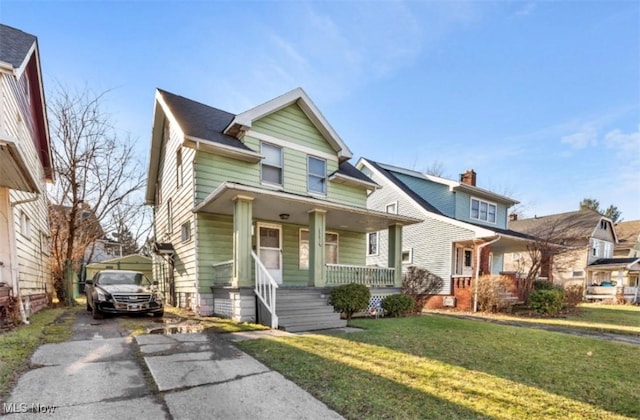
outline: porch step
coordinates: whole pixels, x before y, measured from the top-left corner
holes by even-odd
[[[339,318],[340,314],[335,312],[332,306],[328,304],[328,297],[321,289],[313,288],[281,288],[277,290],[277,307],[276,311],[278,316],[279,328],[291,332],[309,331],[334,328],[338,328],[346,326],[346,321]]]

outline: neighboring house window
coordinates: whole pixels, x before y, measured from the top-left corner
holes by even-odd
[[[582,270],[576,270],[572,271],[572,276],[573,278],[577,278],[584,277],[584,271]]]
[[[273,184],[282,185],[283,159],[282,152],[282,148],[265,143],[261,143],[261,153],[264,157],[261,163],[261,181]]]
[[[21,211],[20,216],[20,231],[23,236],[24,236],[29,240],[31,240],[31,220],[27,214],[23,211]]]
[[[402,259],[401,259],[403,264],[412,264],[413,262],[413,248],[408,249],[410,250],[406,250],[402,251]]]
[[[496,223],[496,205],[491,203],[486,202],[478,199],[472,198],[471,201],[471,211],[470,218],[485,221],[492,223]]]
[[[600,241],[594,239],[593,242],[592,252],[592,256],[597,257],[598,257],[602,254],[601,253]]]
[[[326,161],[321,159],[309,156],[307,164],[308,164],[308,190],[315,193],[326,194]]]
[[[473,252],[471,249],[459,247],[456,247],[455,262],[455,275],[472,276],[473,256]]]
[[[178,149],[176,153],[176,179],[177,187],[181,187],[183,180],[183,175],[182,154],[182,150]]]
[[[378,255],[379,250],[378,249],[378,232],[369,232],[371,233],[367,233],[367,255],[369,256]]]
[[[325,259],[327,264],[338,264],[338,234],[327,232],[325,235]],[[305,229],[300,229],[299,252],[299,268],[306,271],[309,267],[309,231]]]
[[[387,204],[385,208],[386,212],[387,213],[394,214],[398,214],[398,203],[396,202],[392,202],[394,203]]]
[[[606,258],[612,258],[613,254],[613,248],[611,243],[609,242],[605,242],[604,245],[604,252],[603,257]]]
[[[172,201],[170,198],[167,202],[167,231],[169,234],[173,233],[173,218],[172,205]]]
[[[600,229],[606,230],[607,228],[607,222],[605,220],[601,220],[600,223]]]
[[[191,238],[191,225],[190,221],[189,221],[181,225],[181,238],[182,242],[186,242],[190,240]]]

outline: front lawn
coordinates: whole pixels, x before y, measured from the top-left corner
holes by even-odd
[[[457,418],[561,418],[566,419],[639,418],[640,413],[636,390],[640,389],[638,369],[640,347],[627,344],[531,329],[514,327],[434,315],[417,317],[373,320],[356,320],[352,323],[367,330],[362,332],[334,335],[312,334],[241,342],[240,347],[292,380],[347,418]]]

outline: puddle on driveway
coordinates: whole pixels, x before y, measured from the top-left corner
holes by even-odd
[[[188,333],[199,333],[203,331],[204,327],[201,325],[169,325],[159,328],[152,328],[148,330],[148,334],[161,334],[166,335]]]

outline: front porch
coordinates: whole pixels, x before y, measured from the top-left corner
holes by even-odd
[[[636,258],[611,258],[607,259],[601,259],[594,262],[586,267],[585,286],[585,300],[592,301],[606,301],[616,303],[640,303],[640,259]]]
[[[227,183],[213,193],[194,210],[204,219],[211,217],[231,217],[230,230],[219,237],[220,241],[231,244],[231,258],[223,261],[213,262],[207,269],[206,277],[211,279],[210,313],[229,317],[239,321],[261,322],[274,328],[280,327],[290,319],[315,318],[311,307],[321,311],[318,307],[324,305],[340,324],[339,316],[327,304],[328,288],[343,284],[356,283],[378,288],[400,287],[402,282],[402,225],[419,222],[414,219],[287,193]],[[390,239],[388,267],[365,266],[366,233],[387,229]],[[318,315],[318,325],[305,324],[305,329],[330,328]],[[293,314],[280,302],[300,300]],[[314,295],[317,305],[301,298]]]

